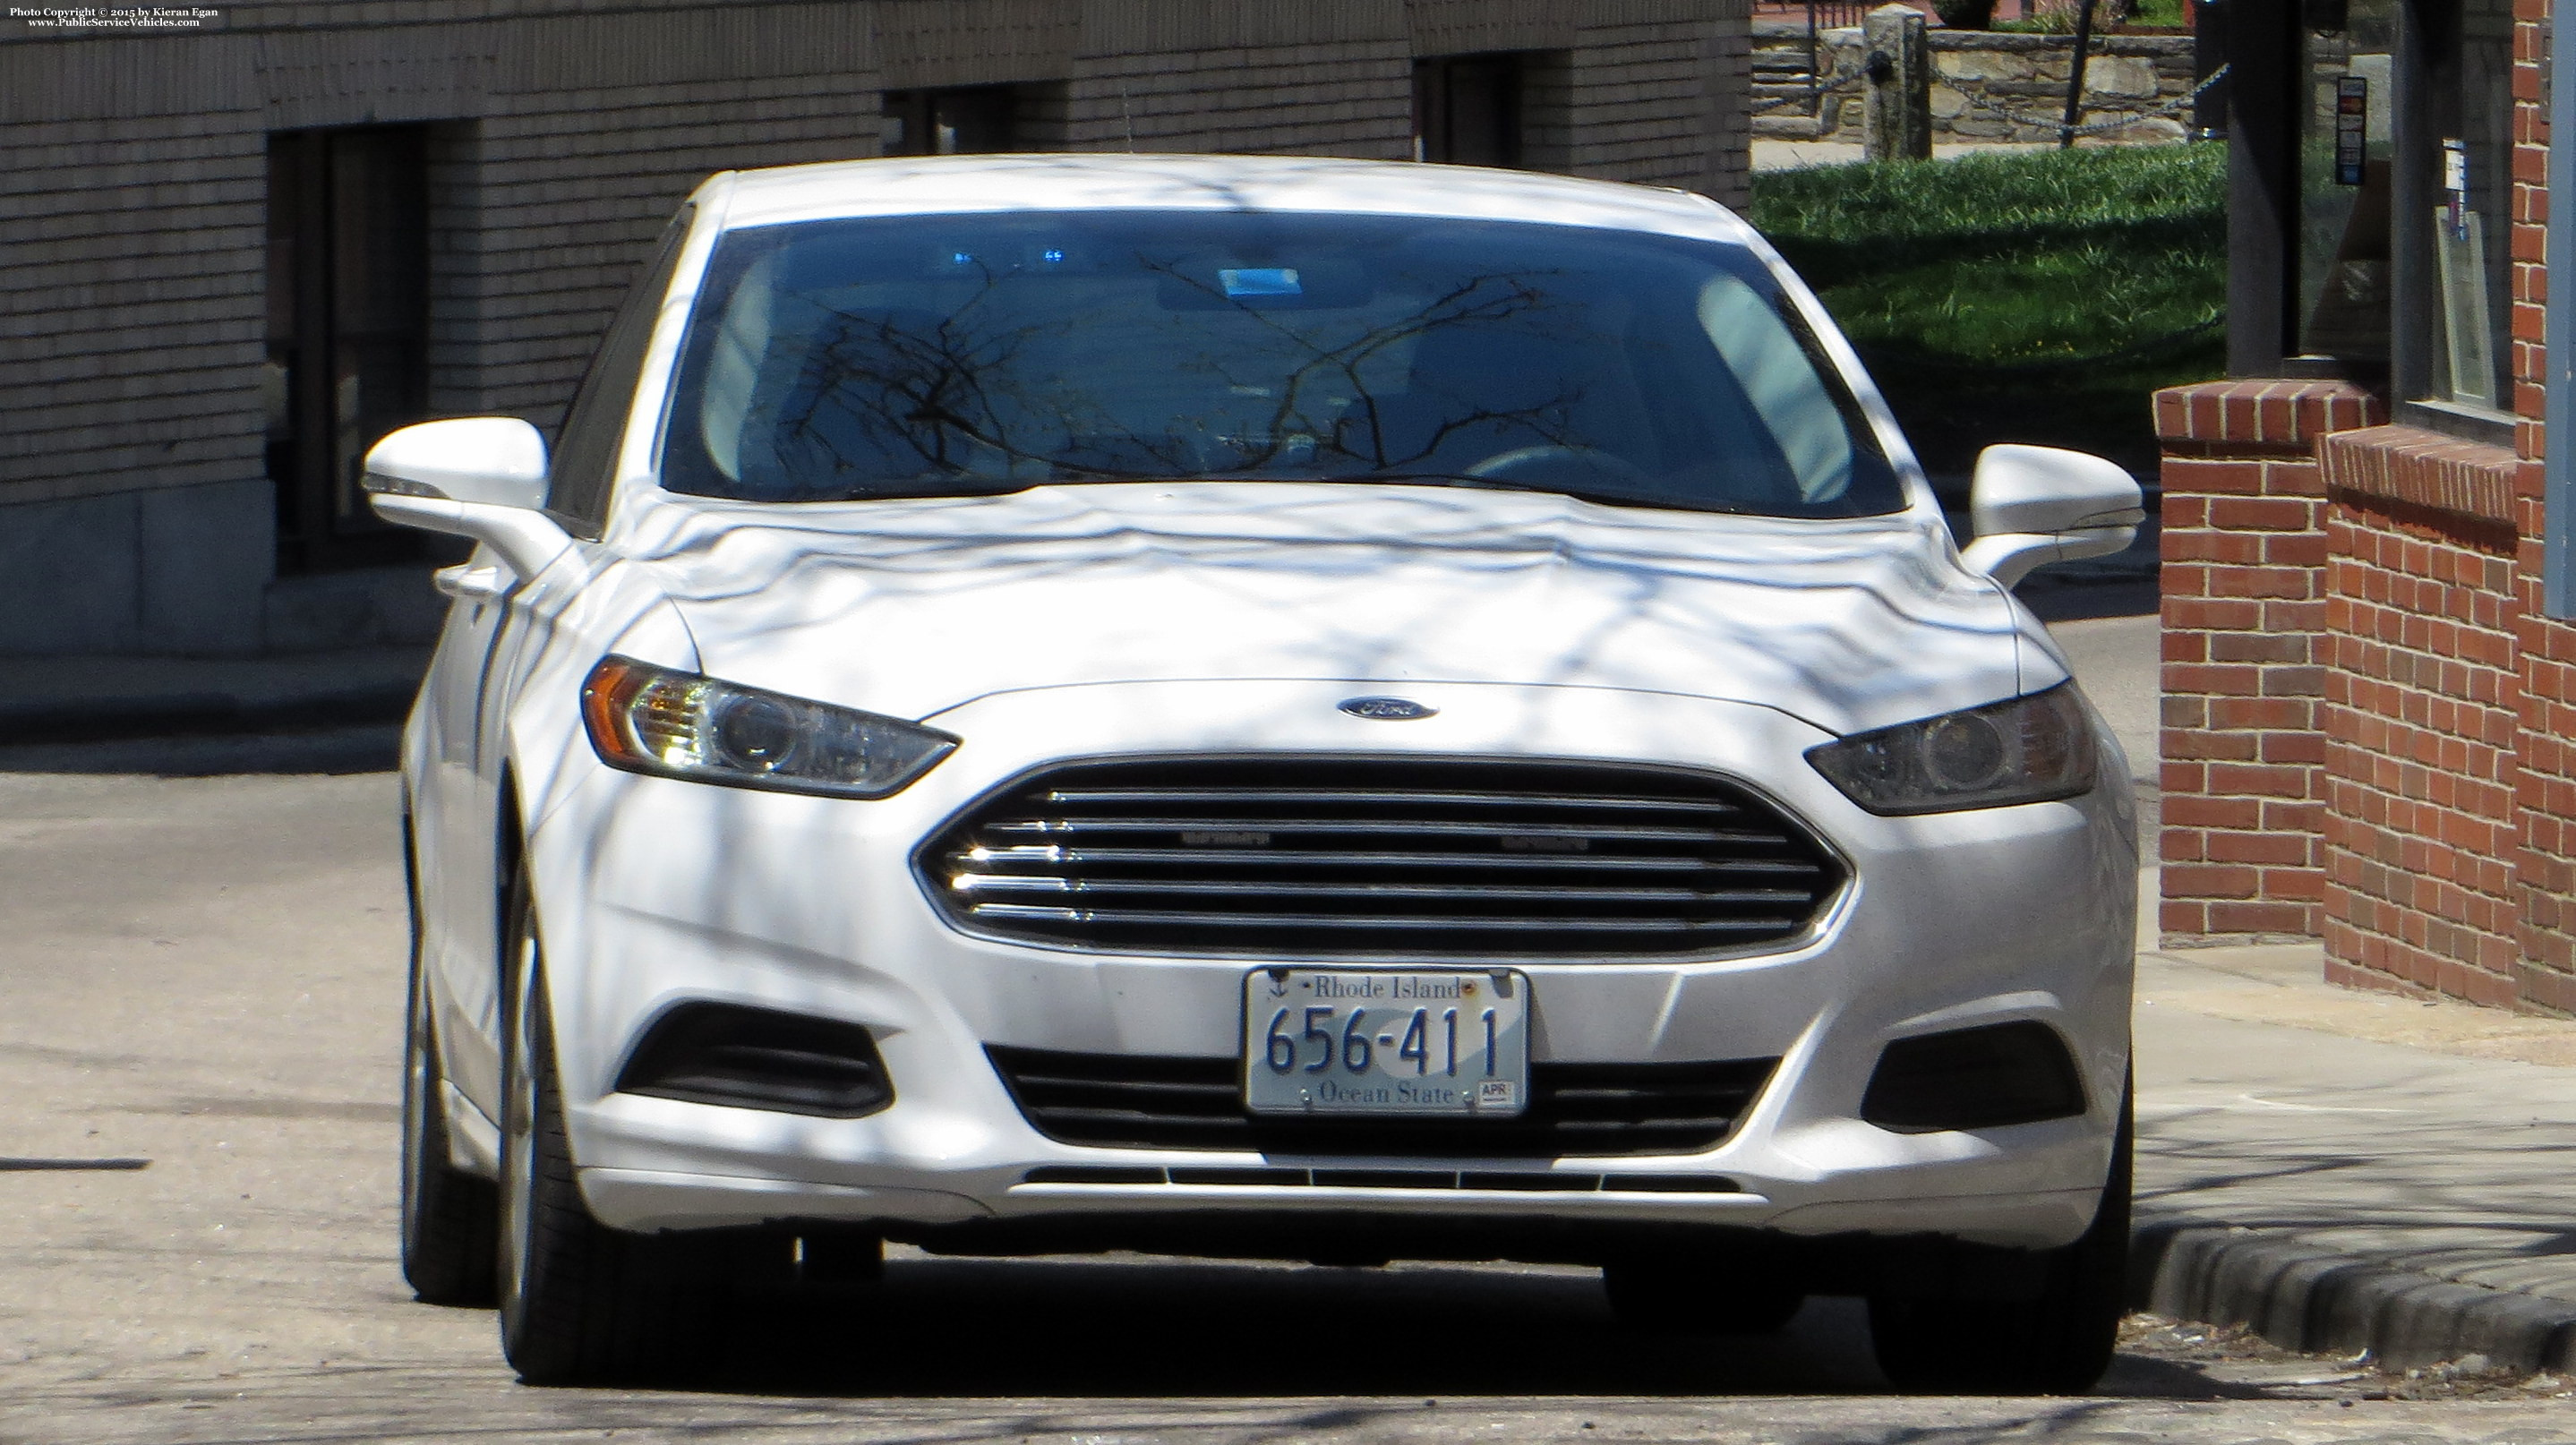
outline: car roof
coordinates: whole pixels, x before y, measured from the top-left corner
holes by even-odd
[[[1090,209],[1299,211],[1491,219],[1636,230],[1738,243],[1754,240],[1749,226],[1710,199],[1685,191],[1508,170],[1405,162],[1303,157],[1077,153],[899,158],[815,164],[719,174],[699,189],[699,204],[718,209],[725,229],[824,219],[898,215]]]

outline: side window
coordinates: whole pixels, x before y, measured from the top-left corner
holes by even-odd
[[[577,535],[596,538],[605,522],[619,448],[662,299],[668,289],[694,209],[685,205],[666,229],[651,263],[627,294],[568,409],[553,453],[546,510]]]

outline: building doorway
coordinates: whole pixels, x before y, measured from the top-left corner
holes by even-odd
[[[268,146],[267,313],[264,391],[267,471],[276,488],[279,572],[289,574],[398,563],[428,556],[422,533],[383,524],[367,506],[359,484],[365,453],[385,433],[428,416],[429,211],[426,126],[406,125],[274,133]]]
[[[882,144],[884,155],[913,156],[1002,153],[1031,148],[1022,136],[1023,87],[999,84],[941,89],[896,90],[885,93],[882,108],[888,124]]]
[[[1416,61],[1414,73],[1415,158],[1420,161],[1517,169],[1523,164],[1524,56],[1516,52],[1427,58]]]

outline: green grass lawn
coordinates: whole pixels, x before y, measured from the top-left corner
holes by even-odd
[[[1749,216],[1810,282],[1871,368],[1932,473],[1963,476],[1981,446],[2009,439],[2101,451],[2135,470],[2151,470],[2156,456],[2147,397],[2158,387],[2213,377],[2222,372],[2225,268],[2224,147],[2201,145],[2033,152],[1931,162],[1860,164],[1757,173]]]

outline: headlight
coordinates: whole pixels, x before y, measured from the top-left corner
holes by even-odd
[[[2097,752],[2086,714],[2070,682],[2037,694],[1863,733],[1810,749],[1805,755],[1818,771],[1865,810],[1882,815],[1912,815],[2003,806],[2078,796],[2096,785]]]
[[[956,747],[958,738],[902,720],[824,704],[653,666],[613,655],[594,666],[584,683],[581,709],[590,740],[604,763],[631,771],[729,785],[855,798],[879,798],[901,790]]]

